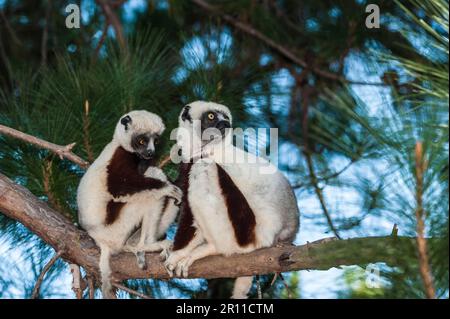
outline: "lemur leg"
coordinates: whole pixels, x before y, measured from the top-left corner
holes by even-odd
[[[166,208],[162,213],[158,227],[157,232],[157,237],[160,238],[164,235],[169,227],[174,221],[176,218],[179,208],[175,203],[175,199],[167,199],[169,200],[168,204]]]
[[[116,294],[115,296],[114,290],[111,283],[111,274],[110,261],[111,251],[109,247],[105,245],[100,245],[100,252],[101,250],[100,256],[99,267],[101,275],[102,286],[101,291],[102,289],[102,295],[104,299],[116,299]]]
[[[175,199],[168,199],[169,201],[166,208],[162,213],[157,231],[157,238],[161,238],[167,231],[170,226],[175,220],[179,210],[179,207],[175,203]],[[155,249],[157,251],[161,250],[161,258],[164,260],[168,258],[170,250],[172,246],[172,241],[168,240],[164,240],[159,243],[160,249]]]
[[[187,278],[188,274],[188,270],[192,263],[199,259],[201,259],[207,256],[218,254],[218,253],[214,245],[209,243],[204,243],[206,244],[201,245],[194,249],[191,253],[180,260],[179,261],[176,266],[175,272],[178,277],[182,276]]]
[[[136,255],[138,267],[144,270],[146,267],[145,252],[147,243],[152,243],[156,242],[156,236],[157,228],[159,221],[159,215],[156,210],[152,210],[143,215],[141,229],[131,236],[123,248],[126,251],[132,252]],[[136,244],[136,239],[138,241]],[[140,234],[138,233],[140,230]]]
[[[173,276],[173,271],[175,270],[176,266],[180,260],[189,255],[191,252],[205,241],[203,235],[199,229],[197,229],[192,239],[187,246],[179,250],[173,251],[170,253],[164,264],[165,267],[170,276]]]

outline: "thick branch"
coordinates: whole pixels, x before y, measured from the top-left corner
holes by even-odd
[[[59,145],[43,140],[31,135],[27,134],[6,126],[0,124],[0,133],[19,139],[34,145],[40,148],[49,150],[54,153],[58,155],[61,159],[65,158],[73,162],[83,168],[88,168],[89,163],[73,153],[71,151],[75,144],[75,143],[70,144],[65,146]]]
[[[230,257],[216,256],[207,257],[194,263],[190,269],[189,278],[213,278],[234,277],[292,271],[306,269],[318,269],[323,270],[344,265],[361,265],[374,262],[385,262],[390,265],[402,265],[407,257],[414,258],[414,238],[394,237],[380,237],[358,238],[337,241],[329,240],[324,240],[300,246],[286,246],[261,249],[248,254],[234,255]],[[0,210],[7,216],[20,222],[47,243],[58,250],[63,245],[65,249],[62,258],[69,262],[78,264],[98,280],[99,276],[98,270],[99,250],[87,233],[77,228],[60,214],[38,199],[25,188],[14,183],[4,175],[0,174]],[[168,279],[168,275],[161,262],[158,254],[147,254],[147,270],[141,270],[136,264],[135,255],[128,253],[122,253],[112,258],[112,267],[115,279],[120,280],[142,278]]]

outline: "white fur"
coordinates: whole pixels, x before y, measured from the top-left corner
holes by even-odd
[[[107,168],[116,149],[120,146],[131,152],[130,141],[132,134],[150,132],[160,134],[164,131],[164,125],[158,115],[145,111],[133,111],[127,114],[133,119],[126,131],[119,121],[116,127],[113,139],[104,149],[99,156],[89,168],[81,180],[78,188],[77,197],[80,224],[96,242],[102,251],[99,264],[102,277],[102,291],[106,299],[114,297],[111,291],[110,277],[111,273],[109,262],[110,255],[125,250],[136,253],[144,251],[156,251],[170,248],[170,242],[166,241],[156,242],[157,239],[163,235],[174,220],[178,211],[173,199],[171,199],[164,215],[161,216],[163,198],[168,195],[175,198],[180,199],[180,190],[175,186],[169,183],[161,189],[147,190],[131,195],[114,198],[107,188]],[[107,203],[112,199],[126,203],[123,207],[118,219],[110,225],[105,225]],[[167,177],[161,169],[154,167],[149,167],[144,175],[167,182]],[[130,232],[142,222],[142,228],[130,238]]]
[[[236,253],[246,253],[259,248],[272,246],[278,242],[292,242],[299,227],[299,212],[295,196],[287,180],[282,173],[273,167],[274,174],[261,174],[261,165],[272,165],[264,160],[237,148],[232,145],[230,135],[219,144],[209,144],[200,151],[204,154],[208,154],[208,158],[197,161],[192,166],[189,178],[188,198],[197,227],[197,236],[193,239],[195,243],[170,254],[166,262],[166,268],[179,274],[187,275],[189,265],[197,259],[213,254],[219,254],[230,255]],[[254,244],[242,247],[237,243],[224,199],[218,181],[216,164],[220,165],[227,173],[245,197],[255,216],[256,221],[255,234],[256,240]],[[226,113],[231,118],[231,114],[225,106],[209,102],[195,102],[189,104],[191,108],[191,115],[193,120],[199,119],[202,113],[211,110],[219,110]],[[237,280],[232,298],[245,298],[251,286],[252,281],[246,277]],[[254,157],[248,162],[242,163],[228,162],[223,160],[234,154]],[[184,136],[179,142],[180,147],[190,147],[200,143],[189,143]],[[192,124],[187,121],[182,121],[181,116],[179,126],[188,130],[192,130]],[[202,237],[203,242],[196,237]]]

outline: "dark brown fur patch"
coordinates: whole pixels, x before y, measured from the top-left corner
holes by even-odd
[[[221,166],[216,164],[217,168],[219,184],[221,188],[224,197],[228,212],[228,215],[232,223],[236,239],[240,246],[246,246],[255,242],[255,230],[256,222],[254,214],[245,197],[227,173]]]
[[[176,234],[174,239],[173,250],[178,250],[183,248],[187,246],[194,236],[196,229],[193,225],[194,220],[188,198],[189,180],[189,174],[193,164],[191,163],[181,163],[180,165],[178,183],[177,183],[183,192],[183,196],[182,201],[180,208],[180,217]]]
[[[165,195],[161,211],[162,213],[163,214],[166,210],[169,204],[170,197],[166,196]]]
[[[127,151],[121,147],[118,147],[115,152],[107,168],[107,183],[108,191],[115,197],[130,195],[140,192],[144,190],[159,189],[165,186],[167,184],[160,180],[144,176],[144,175],[139,172],[143,170],[139,166],[141,162],[137,155]]]
[[[118,218],[121,210],[126,203],[122,202],[116,202],[112,200],[110,200],[107,204],[107,212],[105,221],[105,225],[110,225],[115,222]]]

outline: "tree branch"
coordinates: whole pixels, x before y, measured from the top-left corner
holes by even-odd
[[[248,254],[239,254],[228,257],[220,256],[211,256],[195,262],[190,269],[189,278],[212,278],[235,277],[310,269],[316,269],[323,270],[344,265],[362,265],[375,262],[385,262],[390,265],[401,265],[415,256],[414,245],[414,238],[388,236],[382,237],[357,238],[345,240],[323,240],[300,246],[287,246],[266,248],[258,250]],[[15,183],[0,173],[0,210],[7,216],[21,223],[52,247],[59,247],[62,243],[65,248],[62,258],[71,263],[76,263],[85,269],[87,273],[98,281],[100,277],[98,268],[99,250],[87,233],[77,228],[60,214],[38,199],[25,188]],[[168,279],[169,277],[157,253],[146,254],[147,262],[147,270],[142,270],[137,266],[134,255],[130,253],[121,253],[111,259],[114,280],[119,281],[127,279],[147,278]],[[354,253],[359,251],[364,253]]]
[[[37,280],[32,293],[31,299],[34,299],[38,298],[41,285],[45,275],[53,265],[61,256],[63,252],[62,250],[59,250],[49,261],[44,267]]]
[[[45,23],[43,28],[43,32],[41,42],[41,64],[42,66],[46,66],[47,62],[47,54],[48,48],[47,50],[48,40],[48,29],[50,17],[52,3],[51,0],[47,0],[47,4],[45,14]]]
[[[427,298],[431,299],[435,299],[435,291],[432,278],[431,273],[427,251],[427,242],[424,235],[425,229],[424,218],[425,220],[425,212],[423,206],[423,179],[426,166],[426,162],[423,157],[423,144],[417,141],[415,149],[416,186],[416,218],[417,222],[416,226],[417,236],[417,247],[419,258],[419,268]]]
[[[102,10],[105,16],[107,21],[104,23],[109,24],[111,24],[113,27],[115,31],[116,36],[121,49],[126,49],[126,41],[124,36],[122,24],[121,24],[120,20],[112,8],[112,4],[110,3],[106,0],[96,0],[97,4],[98,3]],[[122,2],[120,1],[115,3],[119,5],[122,3]]]
[[[54,153],[58,155],[61,159],[65,158],[69,160],[83,168],[87,168],[89,165],[89,163],[73,153],[72,154],[72,149],[75,145],[75,143],[69,144],[65,146],[58,145],[38,138],[31,135],[27,134],[6,126],[0,124],[0,133],[16,138],[34,145],[40,148],[49,150]]]
[[[130,294],[137,296],[143,299],[152,299],[151,297],[141,293],[135,290],[129,288],[123,285],[117,283],[113,283],[112,285],[117,288],[127,292]]]
[[[341,237],[338,232],[332,221],[331,216],[327,208],[323,194],[322,190],[319,186],[317,177],[315,173],[310,151],[306,150],[304,153],[306,160],[310,176],[311,184],[313,185],[314,189],[319,201],[323,212],[329,226],[334,235],[339,239],[341,239]]]
[[[349,84],[362,85],[369,85],[386,86],[386,84],[381,82],[374,83],[354,81],[350,81],[341,75],[318,68],[314,66],[310,66],[306,61],[300,58],[288,48],[276,42],[259,31],[249,24],[242,22],[223,12],[214,6],[203,0],[192,0],[193,3],[207,11],[220,16],[224,20],[237,29],[263,42],[263,43],[289,60],[302,67],[307,68],[317,75],[324,78]]]

